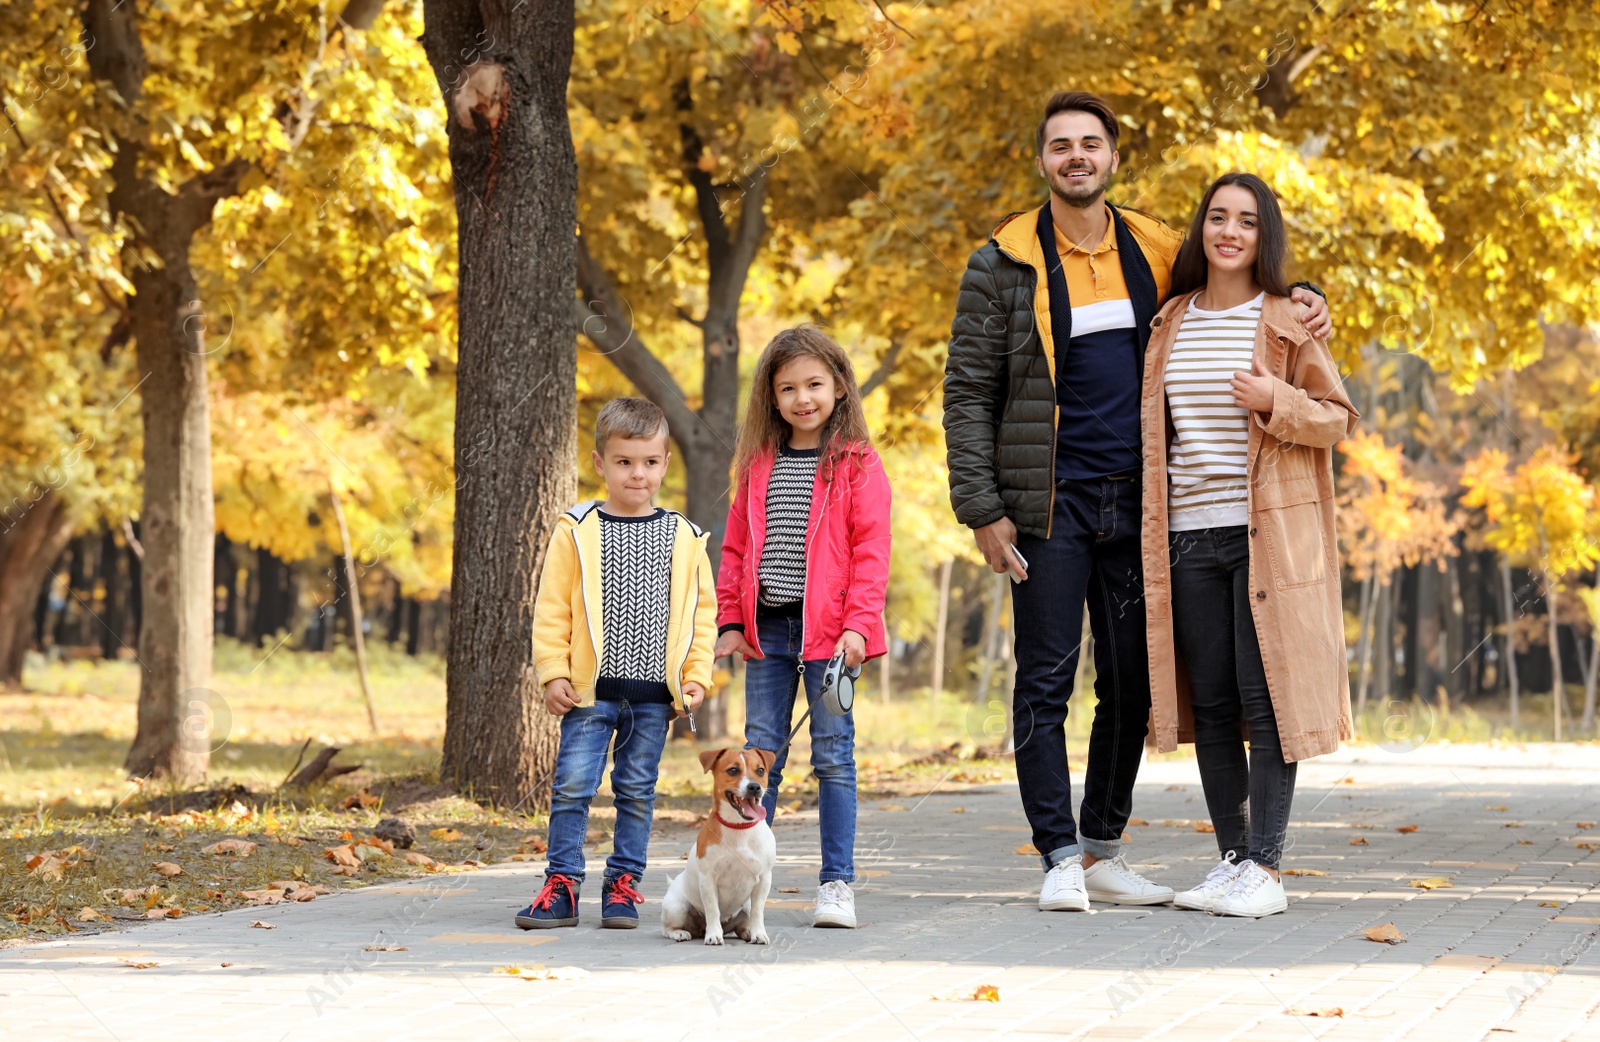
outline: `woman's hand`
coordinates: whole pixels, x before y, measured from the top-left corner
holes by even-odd
[[[1252,372],[1235,371],[1230,384],[1235,405],[1250,411],[1272,415],[1276,379],[1265,371],[1259,358],[1252,358]]]
[[[843,651],[845,658],[845,665],[851,669],[861,665],[866,656],[866,650],[865,639],[863,635],[853,630],[846,629],[837,643],[832,656],[836,657]]]
[[[737,653],[746,661],[755,657],[759,657],[759,652],[747,641],[743,632],[738,630],[729,630],[719,636],[713,650],[713,658],[723,658]]]

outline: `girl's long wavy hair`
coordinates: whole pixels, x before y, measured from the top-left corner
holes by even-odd
[[[1169,297],[1175,297],[1207,285],[1209,270],[1203,240],[1204,228],[1213,197],[1219,188],[1230,185],[1244,188],[1252,193],[1257,201],[1258,240],[1253,268],[1255,281],[1268,295],[1286,297],[1290,292],[1284,272],[1289,256],[1285,224],[1274,191],[1257,175],[1231,171],[1213,182],[1205,193],[1174,263]]]
[[[822,329],[809,323],[782,331],[772,338],[758,359],[745,414],[738,436],[735,459],[735,483],[744,479],[755,459],[766,452],[775,452],[792,437],[792,426],[780,415],[774,390],[775,376],[782,367],[807,355],[819,360],[831,374],[837,389],[843,390],[821,432],[819,464],[826,480],[831,480],[835,468],[853,447],[870,445],[870,436],[853,367],[844,349]]]

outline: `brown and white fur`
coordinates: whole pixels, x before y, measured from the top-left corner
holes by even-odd
[[[702,936],[706,945],[722,945],[725,931],[755,945],[770,943],[764,925],[764,908],[770,890],[776,857],[775,844],[762,803],[775,754],[761,749],[724,749],[700,753],[700,762],[713,778],[713,806],[699,833],[685,872],[673,879],[662,902],[662,927],[665,937],[679,942]]]

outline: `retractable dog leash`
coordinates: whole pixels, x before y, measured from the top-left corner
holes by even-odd
[[[854,684],[861,674],[861,666],[846,667],[842,652],[830,660],[825,670],[822,688],[815,701],[808,699],[808,707],[787,738],[775,752],[775,757],[780,755],[787,749],[811,715],[818,702],[832,715],[839,716],[847,715],[853,706]],[[804,667],[802,662],[800,671],[803,678]]]

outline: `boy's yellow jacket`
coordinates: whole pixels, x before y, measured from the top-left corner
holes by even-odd
[[[569,679],[582,706],[593,705],[604,639],[601,587],[601,546],[599,500],[578,504],[560,517],[546,555],[536,596],[533,627],[533,657],[540,687],[556,679]],[[678,518],[671,564],[669,623],[663,638],[666,644],[667,682],[676,710],[683,710],[682,684],[692,681],[701,684],[709,698],[712,691],[712,654],[717,634],[715,592],[706,549],[707,535],[680,513],[669,511]]]

